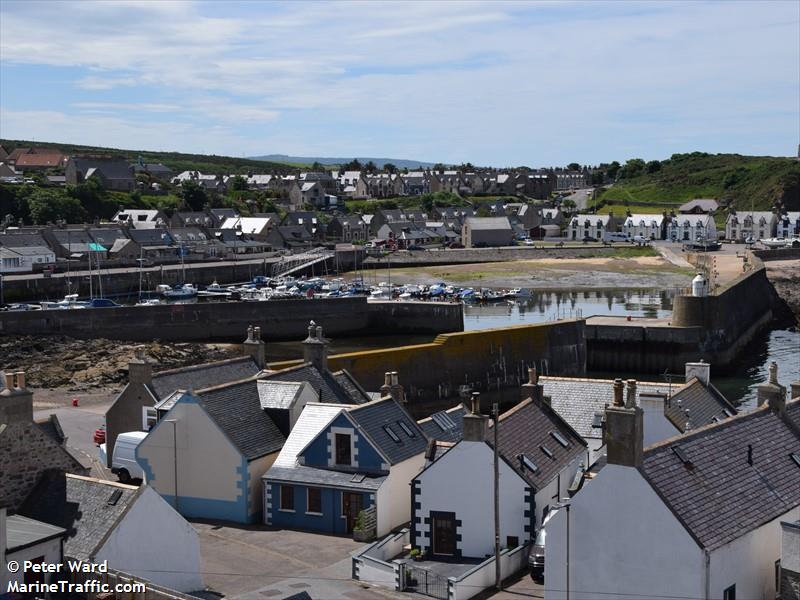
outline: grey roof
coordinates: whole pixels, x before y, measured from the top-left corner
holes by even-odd
[[[64,546],[64,554],[75,559],[90,560],[101,547],[107,537],[139,496],[141,488],[56,472],[51,472],[40,481],[21,508],[20,514],[66,529],[68,533]]]
[[[508,217],[503,216],[501,217],[467,217],[464,224],[468,225],[472,230],[510,230],[511,226]]]
[[[56,414],[50,414],[46,420],[39,420],[35,421],[36,425],[49,437],[59,445],[63,445],[67,439],[60,424],[59,420]],[[2,386],[0,386],[0,390],[2,390]]]
[[[47,246],[40,246],[8,247],[4,247],[0,246],[0,249],[3,249],[8,252],[23,256],[34,256],[51,255],[55,253]]]
[[[105,178],[109,180],[118,179],[133,179],[134,170],[127,161],[119,159],[95,159],[74,157],[70,159],[74,164],[77,171],[82,172],[85,178],[87,172],[93,168],[99,170]]]
[[[388,476],[365,476],[361,482],[352,481],[361,477],[355,477],[353,473],[336,471],[299,465],[294,467],[272,466],[264,477],[269,480],[293,482],[308,484],[314,484],[339,488],[366,490],[377,490]]]
[[[286,382],[271,380],[259,380],[257,383],[257,389],[259,396],[262,409],[289,409],[292,405],[300,392],[304,382]]]
[[[800,401],[787,402],[783,418],[765,406],[650,447],[645,451],[641,472],[666,505],[700,546],[712,550],[724,545],[796,508],[800,503],[800,466],[792,458],[792,453],[800,457]],[[689,463],[684,463],[674,449],[679,449]],[[752,447],[752,466],[748,461],[748,447]]]
[[[369,397],[352,378],[347,371],[340,371],[336,373],[325,372],[321,373],[316,367],[309,363],[305,363],[299,366],[286,369],[268,374],[262,378],[273,381],[304,382],[310,383],[320,397],[320,402],[327,403],[350,404],[360,404],[370,401]]]
[[[152,387],[158,399],[162,400],[176,390],[201,389],[241,380],[254,376],[260,371],[251,356],[246,356],[220,361],[190,366],[159,372],[153,375],[152,382]]]
[[[542,489],[563,469],[585,452],[586,442],[553,410],[545,405],[539,406],[531,399],[527,399],[501,415],[498,436],[498,444],[500,452],[514,469],[538,491]],[[536,472],[523,466],[522,455],[537,466]],[[568,443],[567,448],[559,443],[554,434],[559,435]]]
[[[428,438],[433,440],[454,443],[461,440],[463,433],[463,418],[468,412],[464,404],[460,404],[444,411],[440,411],[424,419],[417,422]],[[441,415],[445,416],[444,420]]]
[[[128,238],[120,228],[112,227],[107,228],[93,228],[89,230],[89,232],[94,241],[110,249],[118,240],[127,240]]]
[[[595,414],[604,412],[605,406],[613,404],[613,380],[541,376],[538,381],[544,386],[544,395],[550,397],[553,409],[580,435],[585,438],[602,438],[602,428],[593,427]],[[668,394],[670,390],[670,385],[653,382],[639,382],[637,384],[637,404],[641,394]],[[678,386],[672,386],[673,392]]]
[[[173,240],[168,231],[162,228],[152,228],[150,229],[130,229],[128,233],[131,239],[135,241],[136,243],[144,246],[163,245],[169,245],[173,243]]]
[[[424,453],[427,446],[427,440],[423,431],[403,407],[392,398],[387,398],[351,408],[347,411],[350,417],[379,451],[383,453],[392,465],[402,462],[414,456]],[[409,429],[411,436],[403,430],[403,426]],[[397,439],[392,439],[390,432],[393,432]]]
[[[65,529],[19,515],[12,515],[7,518],[7,533],[6,548],[10,553],[57,537],[61,537],[66,535]]]
[[[169,411],[186,392],[186,390],[176,390],[155,404],[154,408],[159,411]]]
[[[39,232],[11,233],[7,232],[0,235],[0,246],[3,246],[14,249],[24,247],[41,247],[48,248],[48,244]]]
[[[694,199],[684,204],[679,207],[679,211],[685,211],[694,209],[696,207],[702,210],[707,211],[717,210],[719,207],[719,203],[714,199]]]
[[[681,432],[723,420],[738,413],[736,409],[713,385],[705,386],[698,378],[693,378],[666,402],[664,414]]]
[[[197,396],[209,416],[219,427],[247,460],[252,460],[280,450],[285,441],[285,437],[263,409],[256,380],[251,379],[243,381],[230,383],[198,391]]]

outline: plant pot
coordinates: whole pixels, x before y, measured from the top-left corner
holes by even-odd
[[[372,536],[370,531],[357,530],[353,530],[352,535],[354,541],[361,542],[366,542],[371,540]]]

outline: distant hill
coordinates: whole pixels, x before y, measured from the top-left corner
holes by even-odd
[[[310,165],[316,162],[328,166],[342,165],[351,162],[353,158],[308,157],[292,156],[275,154],[262,156],[250,157],[253,160],[260,160],[291,165]],[[403,159],[383,158],[355,157],[360,163],[365,164],[371,161],[381,170],[386,163],[393,164],[400,169],[407,168],[411,169],[421,167],[432,167],[435,163],[420,161]]]
[[[607,189],[599,198],[602,203],[618,205],[627,201],[631,205],[641,204],[682,203],[693,198],[714,198],[739,210],[768,210],[777,203],[782,203],[790,210],[800,210],[800,161],[792,158],[745,156],[734,154],[710,154],[695,152],[687,154],[675,154],[670,159],[660,162],[660,170],[626,179],[618,179],[614,186]]]
[[[225,156],[121,149],[104,147],[79,145],[64,143],[0,139],[0,144],[8,152],[17,147],[57,148],[67,155],[92,154],[110,155],[123,157],[133,162],[137,160],[140,155],[145,162],[159,162],[165,165],[177,173],[187,170],[196,170],[209,174],[233,174],[262,173],[266,171],[282,174],[287,174],[297,170],[284,163],[273,163],[257,160]]]

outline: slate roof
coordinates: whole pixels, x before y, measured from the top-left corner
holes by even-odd
[[[95,228],[89,229],[89,233],[94,241],[110,249],[119,240],[126,240],[128,239],[121,229],[114,227],[108,228]]]
[[[715,422],[721,421],[736,414],[738,410],[712,385],[706,386],[695,376],[666,402],[665,415],[681,432]]]
[[[490,231],[499,230],[510,230],[511,226],[508,217],[503,216],[501,217],[470,217],[466,218],[465,223],[472,230]]]
[[[498,444],[500,452],[514,469],[537,490],[543,489],[558,473],[575,459],[585,453],[586,443],[555,411],[546,406],[539,406],[531,399],[527,399],[501,415],[498,436]],[[521,455],[526,457],[538,467],[535,472],[523,466]],[[554,437],[555,432],[569,444],[565,447]],[[492,440],[494,434],[487,436]],[[490,421],[489,426],[494,427]]]
[[[440,411],[430,416],[417,422],[428,438],[432,440],[453,443],[460,441],[463,435],[463,417],[469,412],[463,404],[459,404],[444,411]],[[451,420],[454,426],[442,428],[438,423],[448,424]],[[433,416],[443,414],[450,418],[441,419]]]
[[[684,204],[679,207],[679,212],[689,211],[695,208],[699,208],[704,211],[708,212],[717,210],[719,207],[719,203],[713,199],[694,199]]]
[[[91,169],[98,169],[107,180],[113,180],[120,179],[122,180],[133,179],[133,169],[127,161],[118,159],[96,159],[73,157],[72,160],[77,171],[86,175]]]
[[[41,430],[56,443],[63,446],[67,439],[67,438],[62,429],[58,418],[56,414],[51,414],[46,420],[36,420],[35,423],[39,428]],[[4,386],[0,384],[0,392]]]
[[[539,381],[544,387],[544,395],[551,397],[551,406],[578,434],[585,438],[602,438],[602,428],[593,427],[595,414],[604,412],[605,406],[613,404],[613,380],[540,376]],[[637,404],[642,394],[669,394],[670,386],[664,383],[637,381]],[[679,387],[673,384],[673,392]]]
[[[305,406],[302,412],[273,465],[263,477],[263,479],[301,483],[303,482],[340,488],[366,490],[377,490],[385,480],[386,476],[374,477],[366,476],[361,482],[355,482],[353,473],[342,472],[306,466],[297,464],[297,455],[330,423],[348,406],[343,405],[312,403]]]
[[[259,380],[257,383],[257,389],[262,409],[289,409],[300,392],[304,382],[288,382],[264,380]]]
[[[39,247],[48,248],[48,244],[39,232],[8,233],[0,234],[0,246],[4,246],[12,249],[24,247]]]
[[[84,477],[54,472],[43,478],[31,493],[19,511],[23,515],[67,530],[68,534],[64,544],[64,555],[73,558],[83,560],[91,560],[113,530],[138,497],[144,487],[140,488]],[[116,491],[121,492],[115,503],[109,503]]]
[[[792,453],[800,458],[800,400],[786,403],[786,413],[784,419],[765,406],[652,446],[645,451],[640,471],[666,505],[701,547],[711,550],[718,548],[767,523],[800,505],[800,466],[792,458]],[[674,449],[679,449],[690,463],[685,465]],[[752,446],[752,465],[748,463],[748,446]]]
[[[333,373],[328,372],[322,373],[313,365],[308,362],[298,366],[267,374],[260,379],[275,381],[298,382],[309,382],[318,394],[322,403],[351,404],[360,404],[371,401],[369,397],[346,370]]]
[[[285,441],[285,437],[263,409],[256,379],[249,379],[200,390],[196,394],[205,411],[247,460],[252,460],[280,450]]]
[[[397,464],[417,455],[424,453],[427,446],[427,440],[423,431],[403,407],[392,398],[386,398],[351,408],[347,411],[350,417],[373,444],[389,461],[392,465]],[[411,435],[405,432],[401,424],[409,429]],[[397,439],[393,439],[389,432],[393,432]]]
[[[134,229],[130,229],[128,233],[131,239],[141,246],[154,246],[171,245],[174,241],[166,229],[159,228],[155,228]]]
[[[48,540],[66,535],[65,529],[19,515],[12,515],[7,517],[7,528],[6,549],[10,552],[23,549]]]
[[[260,371],[250,355],[221,361],[190,366],[159,372],[153,375],[152,382],[152,387],[158,399],[163,400],[177,389],[203,389],[234,381],[239,381],[254,376]]]

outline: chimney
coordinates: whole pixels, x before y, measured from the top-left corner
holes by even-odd
[[[700,362],[685,363],[685,382],[689,382],[692,377],[696,377],[703,385],[708,386],[710,383],[710,364],[701,360]]]
[[[25,386],[25,373],[22,371],[11,373],[5,373],[5,388],[0,394],[0,424],[28,423],[33,421],[33,395]]]
[[[622,379],[618,378],[614,380],[613,389],[613,406],[618,407],[623,407],[624,405],[623,397],[624,385]]]
[[[785,411],[786,397],[786,388],[778,383],[777,372],[777,363],[773,361],[769,367],[769,375],[768,382],[758,386],[757,391],[758,405],[767,404],[772,411],[782,415]]]
[[[399,379],[398,372],[394,371],[391,374],[390,394],[394,399],[397,402],[402,405],[406,403],[406,399],[403,386],[399,384]]]
[[[482,442],[486,440],[486,417],[480,413],[480,396],[479,392],[473,392],[471,400],[472,402],[471,412],[463,417],[463,441]]]
[[[534,365],[528,368],[528,378],[527,382],[521,385],[521,399],[524,400],[534,397],[537,384],[538,384],[538,374]]]
[[[636,397],[637,383],[635,379],[627,379],[627,394],[625,406],[627,408],[635,408],[637,404],[636,401]]]
[[[800,380],[796,381],[791,383],[790,391],[791,390],[790,394],[790,398],[793,399],[800,398]]]
[[[379,390],[382,398],[391,395],[392,373],[387,371],[384,376],[384,383]]]
[[[262,339],[260,326],[254,326],[250,325],[247,330],[247,339],[243,342],[242,349],[244,354],[252,357],[254,361],[260,369],[266,368],[266,345]]]
[[[150,385],[152,382],[152,365],[147,359],[143,348],[140,347],[135,350],[134,357],[128,364],[129,383],[133,383],[145,385]]]
[[[313,364],[321,373],[327,371],[327,346],[329,342],[323,337],[323,330],[321,326],[317,326],[313,320],[311,320],[308,329],[308,337],[303,341],[304,351],[304,362]]]
[[[607,450],[607,460],[608,464],[632,467],[638,467],[642,466],[643,450],[643,410],[639,407],[626,407],[618,406],[615,400],[615,405],[605,409],[605,417],[604,440]]]

